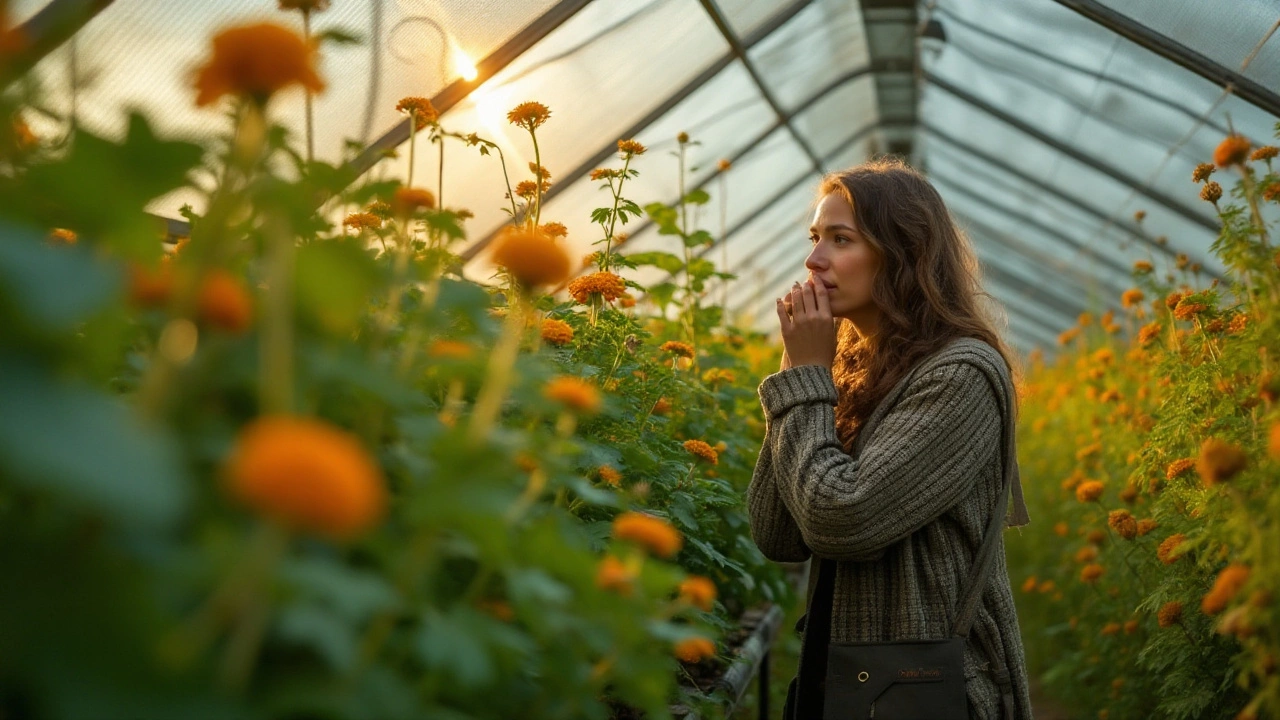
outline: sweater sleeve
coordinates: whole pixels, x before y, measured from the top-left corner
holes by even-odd
[[[866,441],[857,461],[844,452],[836,434],[833,398],[836,392],[829,369],[818,365],[801,366],[766,378],[760,388],[761,401],[770,420],[769,444],[776,473],[774,486],[798,528],[804,545],[820,556],[836,560],[868,561],[880,558],[886,549],[927,524],[960,501],[972,488],[980,468],[999,450],[1001,422],[996,396],[980,370],[962,361],[940,365],[916,377]]]
[[[748,491],[748,508],[752,538],[765,557],[776,562],[801,562],[810,558],[811,552],[804,542],[797,523],[783,502],[776,486],[777,469],[774,464],[771,443],[772,425],[766,416],[765,438],[758,457]]]

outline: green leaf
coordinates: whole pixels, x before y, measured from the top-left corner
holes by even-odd
[[[628,259],[638,266],[647,265],[652,265],[673,274],[679,272],[684,266],[684,261],[674,254],[660,251],[652,251],[627,255]]]
[[[344,334],[352,330],[363,313],[378,279],[378,272],[375,260],[354,240],[335,239],[321,242],[314,242],[299,248],[296,260],[296,293],[300,311],[314,318],[321,326],[334,335]]]
[[[95,390],[56,379],[46,371],[22,359],[10,356],[0,359],[5,370],[0,377],[0,475],[33,489],[49,490],[73,502],[95,510],[123,526],[139,526],[152,529],[171,527],[185,511],[190,489],[177,446],[160,428],[148,425],[130,407]]]
[[[328,29],[319,33],[314,36],[317,43],[331,42],[338,45],[358,45],[364,43],[361,37],[357,32],[337,29]]]
[[[687,247],[697,247],[705,245],[709,245],[714,243],[714,238],[707,230],[699,230],[684,238],[684,245]]]
[[[80,246],[51,246],[35,233],[28,229],[0,223],[0,314],[9,315],[4,310],[12,307],[15,321],[27,328],[41,334],[67,333],[96,313],[116,294],[121,283],[121,271],[96,257],[90,249]]]
[[[704,258],[694,258],[690,263],[688,269],[689,276],[698,281],[705,280],[715,273],[715,266],[713,262]]]
[[[644,210],[659,229],[659,234],[666,235],[679,235],[680,231],[677,224],[678,215],[677,210],[662,203],[652,203],[645,206]]]
[[[648,296],[663,309],[671,302],[677,289],[675,284],[669,282],[665,282],[654,285],[648,289]]]
[[[704,205],[710,201],[710,195],[704,189],[695,189],[686,194],[682,202],[687,204]]]
[[[321,607],[309,604],[299,604],[286,608],[279,617],[278,632],[285,640],[313,648],[335,671],[344,672],[350,669],[354,664],[358,643],[356,632],[332,612]]]

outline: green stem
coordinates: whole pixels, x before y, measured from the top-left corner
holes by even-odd
[[[534,213],[533,226],[532,230],[536,230],[540,225],[540,216],[542,201],[542,191],[543,181],[541,177],[542,166],[540,160],[540,152],[536,137],[536,133],[532,127],[530,127],[530,132],[535,153],[535,164],[538,170],[535,174],[535,180],[537,204]]]
[[[467,441],[473,447],[478,446],[486,437],[497,419],[511,381],[512,370],[518,355],[520,342],[523,334],[527,300],[516,290],[516,302],[510,306],[503,330],[491,355],[486,379],[477,398],[468,430]]]
[[[417,121],[416,111],[410,109],[409,115],[410,131],[409,166],[407,174],[407,179],[406,186],[412,188],[415,162],[416,129]]]
[[[260,348],[259,401],[261,412],[273,414],[283,414],[293,411],[293,359],[294,333],[292,313],[295,252],[292,232],[283,218],[275,215],[266,222],[269,247],[267,275],[268,281]]]

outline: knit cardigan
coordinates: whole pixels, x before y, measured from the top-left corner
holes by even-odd
[[[814,555],[837,562],[830,638],[834,641],[870,642],[948,638],[952,618],[992,513],[996,512],[1003,479],[1001,444],[1006,442],[1011,462],[1013,511],[1005,519],[1010,526],[1028,522],[1017,470],[1012,428],[1003,428],[1002,417],[1012,417],[1014,394],[1007,367],[999,353],[985,342],[963,337],[923,360],[872,414],[877,423],[870,434],[860,433],[851,454],[846,454],[836,432],[834,408],[839,397],[829,368],[817,365],[795,366],[766,377],[757,390],[765,413],[766,433],[748,493],[752,537],[766,558],[782,562],[802,562]],[[1005,559],[1003,537],[997,537],[994,560],[966,644],[964,662],[970,717],[982,720],[1028,720],[1032,717],[1025,657]],[[1001,694],[992,674],[1005,667],[1012,681],[1016,718],[1001,718]],[[816,572],[811,572],[810,596]]]

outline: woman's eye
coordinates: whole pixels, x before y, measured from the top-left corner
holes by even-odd
[[[818,238],[815,236],[810,236],[809,240],[811,244],[815,244],[818,242]]]
[[[846,243],[852,242],[851,241],[848,237],[840,235],[839,235],[834,238],[838,241],[842,241]]]

